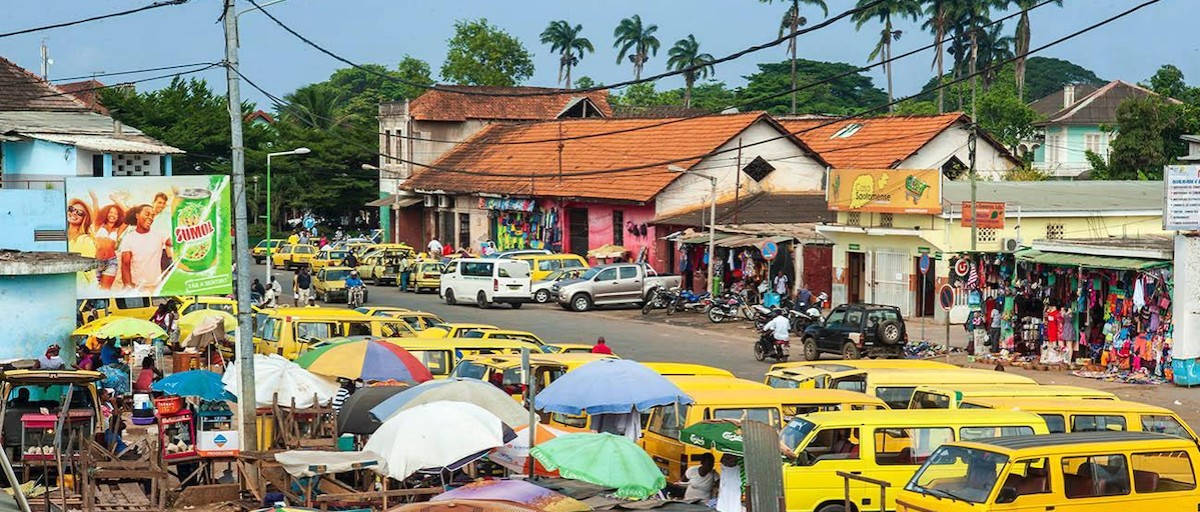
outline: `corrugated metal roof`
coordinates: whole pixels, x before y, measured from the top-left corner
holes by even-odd
[[[1053,181],[1007,182],[978,181],[977,186],[977,201],[1005,202],[1008,216],[1015,216],[1018,205],[1024,214],[1040,212],[1074,211],[1151,210],[1162,210],[1164,201],[1162,181]],[[969,182],[944,180],[943,185],[943,200],[950,203],[948,212],[960,214],[962,202],[971,200]]]
[[[184,154],[182,150],[160,143],[148,137],[142,136],[136,136],[138,140],[134,140],[130,138],[99,135],[75,135],[32,133],[21,133],[26,137],[75,146],[81,148],[97,152],[112,153],[167,154]]]
[[[1145,270],[1170,266],[1174,263],[1169,260],[1161,260],[1141,258],[1103,256],[1068,253],[1044,252],[1033,249],[1026,249],[1013,253],[1018,260],[1051,265],[1121,270]]]
[[[14,111],[0,111],[0,133],[13,131],[22,132],[75,134],[112,134],[114,130],[114,122],[113,118],[90,111],[72,112]],[[122,125],[123,134],[144,135],[142,131],[127,125]]]

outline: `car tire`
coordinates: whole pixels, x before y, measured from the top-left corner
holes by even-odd
[[[523,303],[517,302],[513,302],[508,305],[510,305],[512,309],[520,309],[523,305]]]
[[[802,343],[802,356],[805,361],[814,361],[820,359],[820,354],[817,348],[815,340],[810,337],[806,337]]]
[[[261,265],[265,262],[264,258],[255,258],[256,265],[257,264]]]
[[[881,342],[888,345],[895,345],[902,342],[904,334],[902,325],[899,321],[893,320],[888,320],[878,324],[876,335]]]
[[[842,357],[846,360],[856,360],[861,358],[861,353],[857,345],[852,342],[848,341],[843,344],[842,351]]]
[[[584,312],[589,310],[593,305],[592,299],[586,294],[580,293],[573,296],[570,303],[572,310],[576,312]]]
[[[485,292],[479,291],[476,297],[476,305],[481,309],[487,309],[491,306],[486,296]]]
[[[829,504],[817,509],[817,512],[847,512],[843,504]]]
[[[446,289],[444,293],[444,300],[447,305],[456,305],[456,300],[454,296],[454,293],[452,289]]]
[[[549,302],[550,298],[548,290],[539,290],[534,294],[534,298],[535,302],[540,303],[545,303]]]

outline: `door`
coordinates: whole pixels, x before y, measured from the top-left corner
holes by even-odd
[[[824,323],[818,331],[818,335],[817,344],[820,349],[832,351],[840,351],[841,347],[841,342],[842,330],[845,324],[847,312],[847,308],[840,307],[833,310],[827,317]]]
[[[632,265],[630,266],[623,266],[618,268],[619,298],[623,301],[638,301],[642,299],[641,295],[643,290],[643,279],[638,268]]]
[[[618,297],[620,286],[618,279],[618,271],[616,267],[610,267],[599,272],[593,282],[593,299],[595,303],[601,303],[615,300]]]
[[[906,273],[908,258],[907,253],[885,250],[877,250],[874,255],[874,286],[872,302],[878,304],[898,306],[905,317],[909,314],[908,285]]]
[[[585,258],[589,248],[588,245],[589,227],[588,222],[588,212],[586,208],[569,208],[568,213],[569,245],[571,252]]]
[[[914,257],[913,270],[913,275],[916,276],[916,287],[913,294],[916,298],[914,315],[922,317],[930,317],[934,315],[935,299],[933,262],[931,258],[929,271],[923,274],[920,272],[920,263],[921,257]]]
[[[863,288],[865,269],[865,257],[864,253],[858,252],[847,252],[847,303],[859,303],[863,301]]]

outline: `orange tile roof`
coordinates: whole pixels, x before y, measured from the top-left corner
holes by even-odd
[[[603,90],[581,93],[560,89],[533,87],[461,86],[441,86],[446,89],[456,89],[496,93],[518,94],[541,91],[562,91],[562,94],[530,96],[488,96],[457,94],[440,90],[429,90],[410,102],[410,114],[413,119],[427,121],[461,121],[472,119],[524,121],[529,120],[553,120],[568,106],[585,95],[605,117],[611,117],[612,110],[608,102],[608,90]]]
[[[94,79],[84,81],[60,84],[57,87],[75,98],[86,105],[93,110],[102,114],[108,114],[108,109],[99,101],[99,90],[105,87],[105,84]]]
[[[559,177],[559,144],[555,142],[498,145],[486,143],[552,139],[607,132],[663,123],[665,119],[595,118],[520,124],[493,124],[445,154],[429,168],[419,169],[403,186],[407,189],[466,193],[475,192],[517,195],[586,198],[648,202],[679,175],[662,166],[601,174]],[[695,118],[630,132],[564,141],[562,145],[561,172],[565,175],[587,171],[624,168],[704,154],[713,151],[756,122],[763,120],[783,131],[774,120],[762,111]],[[688,169],[699,162],[701,158],[693,158],[673,164]],[[442,169],[523,176],[519,177],[448,172]],[[797,139],[792,140],[816,159],[821,160]]]
[[[86,111],[90,109],[73,96],[45,81],[39,76],[0,56],[0,111]]]
[[[911,156],[940,133],[960,120],[970,121],[961,111],[938,115],[855,118],[832,121],[833,118],[814,117],[804,118],[782,118],[778,121],[790,132],[801,132],[796,135],[817,152],[835,168],[891,168]],[[847,137],[834,137],[838,132],[852,124],[862,125],[858,131]]]

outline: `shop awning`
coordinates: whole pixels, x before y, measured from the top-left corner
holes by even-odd
[[[716,245],[729,248],[744,247],[758,247],[767,242],[774,242],[779,243],[793,240],[793,237],[783,236],[772,236],[766,237],[750,235],[735,235],[723,240],[718,241]]]
[[[681,235],[677,242],[684,244],[707,244],[710,236],[707,230],[703,232],[696,232],[690,235],[686,234]],[[731,235],[721,232],[714,233],[713,239],[717,242],[730,237]]]
[[[379,207],[395,205],[396,208],[404,208],[415,204],[424,200],[420,197],[416,197],[395,195],[379,199],[366,203],[366,206],[373,207]]]
[[[1126,257],[1116,257],[1039,251],[1034,249],[1024,249],[1013,254],[1018,260],[1042,264],[1063,266],[1142,271],[1151,269],[1171,266],[1173,262],[1164,260]]]

